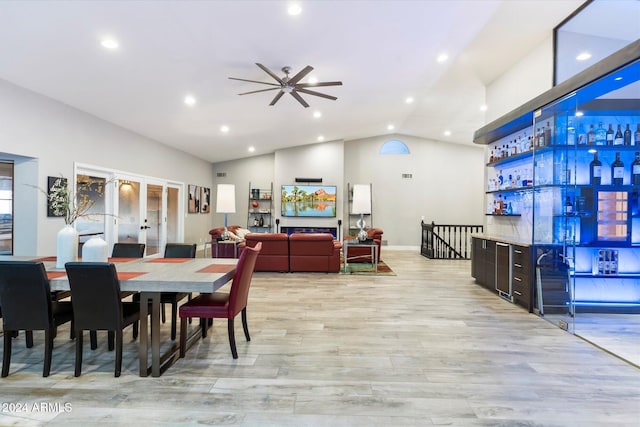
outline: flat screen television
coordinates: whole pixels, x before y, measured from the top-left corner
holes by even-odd
[[[337,187],[330,185],[281,185],[281,216],[286,217],[336,217],[336,209]]]

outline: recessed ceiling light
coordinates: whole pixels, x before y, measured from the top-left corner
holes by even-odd
[[[324,139],[324,136],[321,135],[317,137],[317,141],[321,142],[324,141],[325,137]]]
[[[615,81],[619,81],[623,79],[622,77],[618,77],[614,78]]]
[[[318,83],[318,78],[315,76],[311,76],[313,77],[308,77],[310,78],[306,81],[310,84],[314,84]]]
[[[486,104],[484,104],[480,106],[480,111],[487,111],[488,107]]]
[[[412,97],[407,97],[405,100],[406,103],[409,104],[413,103],[414,102],[414,98]]]
[[[222,127],[221,125],[220,131],[224,133],[228,133],[230,129],[227,125],[223,125]]]
[[[438,55],[437,59],[436,59],[438,63],[442,63],[447,61],[448,59],[448,55],[445,53],[440,53],[442,54]]]
[[[444,130],[444,135],[448,137],[449,136],[451,136],[451,131],[447,130],[445,132]]]
[[[302,9],[300,5],[296,3],[292,4],[291,4],[288,9],[288,14],[292,16],[296,16],[300,14],[302,10]]]
[[[117,49],[119,46],[118,42],[115,39],[109,38],[101,40],[101,44],[104,48],[111,49]]]
[[[186,95],[184,99],[184,103],[190,106],[192,106],[196,104],[196,98],[191,95]]]
[[[248,151],[251,152],[255,152],[255,147],[251,146],[249,148],[248,146]]]
[[[322,117],[322,113],[320,111],[316,111],[313,113],[313,117],[315,118],[319,118]]]
[[[576,60],[583,61],[591,58],[592,55],[588,52],[585,51],[585,52],[580,53],[576,58]]]
[[[387,130],[394,130],[395,128],[396,127],[392,124],[390,124],[387,126]]]

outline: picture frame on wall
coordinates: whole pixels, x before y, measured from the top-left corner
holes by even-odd
[[[210,212],[211,196],[211,189],[206,187],[201,187],[200,208],[200,212],[203,213],[208,213]]]
[[[200,213],[200,186],[188,184],[188,213]]]
[[[52,202],[51,197],[52,189],[58,180],[60,182],[59,186],[64,188],[68,188],[67,178],[59,177],[53,177],[49,176],[47,179],[47,217],[64,217],[66,213],[62,212],[56,213],[52,206]]]

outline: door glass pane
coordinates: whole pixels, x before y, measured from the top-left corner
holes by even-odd
[[[13,254],[13,167],[13,163],[9,162],[0,162],[0,255],[9,255]]]
[[[147,202],[146,225],[148,227],[146,230],[146,236],[147,254],[151,255],[159,253],[162,220],[161,222],[162,208],[162,193],[163,187],[158,185],[147,184]]]
[[[106,178],[86,175],[78,174],[76,180],[76,188],[77,190],[76,205],[82,208],[82,206],[88,206],[84,215],[76,220],[76,226],[79,236],[79,241],[81,245],[93,236],[99,236],[105,239],[105,194]]]
[[[140,217],[140,183],[128,180],[118,180],[118,231],[117,242],[122,243],[137,243],[139,238],[139,233],[141,224]]]
[[[179,195],[179,189],[170,187],[168,188],[166,221],[167,223],[167,242],[179,242],[178,237],[179,217],[178,213]]]

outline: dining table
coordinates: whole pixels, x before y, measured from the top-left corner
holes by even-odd
[[[139,374],[144,377],[150,374],[154,377],[159,377],[179,356],[179,342],[171,342],[165,352],[161,355],[160,312],[161,308],[160,297],[162,292],[205,293],[211,293],[219,289],[232,279],[236,269],[237,259],[219,258],[111,258],[107,260],[115,265],[122,292],[138,292],[140,297]],[[0,261],[42,261],[49,279],[51,291],[70,291],[69,282],[64,269],[56,268],[56,257],[18,256],[0,256]],[[198,335],[196,330],[187,342],[191,343]],[[151,363],[149,367],[149,346],[151,350]],[[150,335],[148,318],[150,314]]]

